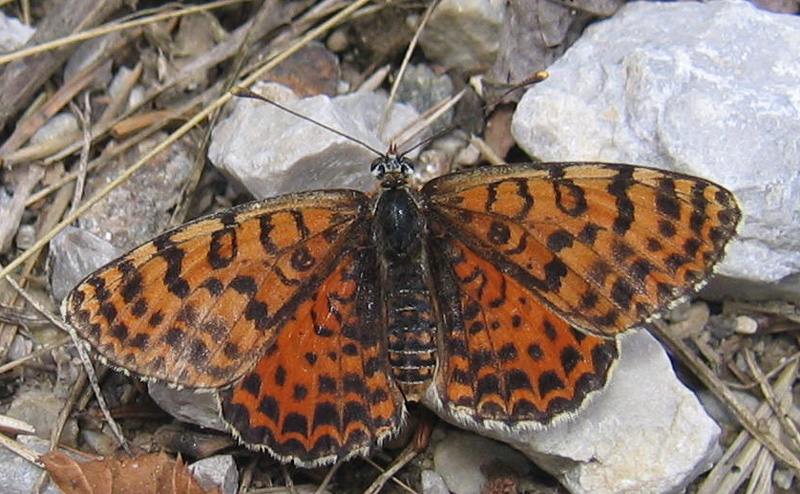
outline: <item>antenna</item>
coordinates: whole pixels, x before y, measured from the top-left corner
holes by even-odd
[[[388,154],[378,150],[367,143],[333,127],[313,119],[282,104],[272,100],[241,86],[235,86],[230,91],[232,95],[260,100],[294,116],[324,129],[359,145],[369,150],[379,157],[385,157],[399,154],[395,144],[391,144]],[[513,86],[492,102],[484,105],[485,108],[491,108],[496,105],[509,94],[519,89],[545,80],[550,75],[545,71],[539,71],[517,84]],[[434,107],[429,116],[428,121],[437,119],[460,100],[465,91],[463,90],[438,107]],[[418,148],[455,129],[458,124],[454,124],[418,142],[397,156],[404,157],[409,153]]]
[[[549,73],[543,70],[535,73],[518,83],[514,85],[492,101],[484,104],[484,110],[491,110],[500,103],[508,95],[520,89],[543,81],[549,77]],[[403,152],[400,156],[404,156],[416,149],[433,141],[457,128],[460,122],[456,122],[428,137],[418,142],[408,149]],[[447,107],[437,111],[433,119],[437,118],[455,104],[463,95],[466,90],[462,90]]]
[[[378,156],[384,156],[387,154],[378,150],[361,140],[349,135],[342,131],[325,124],[293,110],[282,104],[278,103],[241,86],[238,86],[231,89],[231,94],[238,96],[256,99],[262,101],[280,109],[296,117],[323,128],[352,142],[356,143],[373,152]]]

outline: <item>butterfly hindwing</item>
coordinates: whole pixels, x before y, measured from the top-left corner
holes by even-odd
[[[434,229],[432,263],[442,322],[438,355],[439,368],[426,396],[426,403],[447,419],[468,427],[539,427],[557,416],[577,410],[588,394],[602,387],[618,352],[615,340],[587,334],[577,330],[542,303],[533,290],[508,275],[445,231]]]
[[[296,308],[258,364],[236,386],[219,392],[223,417],[242,441],[255,448],[265,448],[279,459],[310,467],[365,454],[398,431],[405,413],[404,399],[390,376],[384,320],[379,300],[378,277],[374,246],[368,245],[365,228],[350,239],[355,243],[352,248],[340,253],[333,270]]]
[[[367,196],[355,191],[326,191],[289,195],[249,204],[188,223],[137,248],[89,276],[71,292],[64,302],[65,319],[111,364],[147,378],[156,378],[177,385],[199,388],[215,388],[233,382],[254,366],[276,335],[276,331],[317,282],[321,271],[352,228],[366,213]]]

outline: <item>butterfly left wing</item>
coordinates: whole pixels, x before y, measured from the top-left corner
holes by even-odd
[[[197,388],[214,388],[230,384],[254,366],[274,338],[294,303],[324,275],[334,255],[356,225],[367,217],[369,197],[359,192],[342,190],[308,192],[282,196],[248,204],[188,223],[137,248],[88,276],[65,299],[62,308],[65,318],[98,352],[104,360],[123,371],[181,386]]]
[[[274,342],[254,368],[234,386],[218,392],[223,417],[238,438],[250,447],[267,450],[278,459],[307,467],[313,467],[365,454],[398,432],[405,415],[404,401],[399,389],[390,377],[386,334],[379,294],[375,245],[370,245],[368,224],[362,222],[361,229],[352,232],[347,246],[339,255],[330,274],[296,306]]]

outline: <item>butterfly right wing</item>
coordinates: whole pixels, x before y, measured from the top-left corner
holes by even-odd
[[[277,331],[328,275],[353,226],[364,221],[368,213],[369,197],[357,191],[319,191],[283,196],[245,205],[188,223],[139,247],[88,276],[66,297],[62,309],[66,320],[114,367],[148,378],[154,378],[176,385],[198,388],[216,388],[232,383],[253,368],[275,338]]]
[[[626,165],[594,163],[563,163],[492,167],[448,175],[429,182],[422,189],[431,234],[429,250],[442,323],[437,374],[426,395],[426,403],[448,419],[473,428],[535,429],[578,410],[589,394],[603,386],[617,353],[614,341],[606,338],[640,323],[702,285],[734,233],[741,214],[731,193],[714,183],[688,175]]]

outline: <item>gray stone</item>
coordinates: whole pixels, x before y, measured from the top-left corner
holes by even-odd
[[[696,396],[677,379],[668,356],[661,345],[645,330],[624,335],[621,339],[621,357],[607,387],[596,395],[574,419],[562,421],[554,426],[525,438],[523,443],[513,443],[541,467],[555,475],[573,494],[627,493],[656,494],[681,491],[698,475],[710,468],[721,452],[718,445],[719,427],[707,414]]]
[[[197,461],[189,466],[189,469],[195,478],[202,487],[209,490],[215,487],[219,487],[221,494],[237,494],[239,480],[237,467],[232,455],[217,455]]]
[[[61,411],[64,405],[64,400],[49,391],[39,390],[27,390],[17,394],[11,403],[6,414],[10,417],[23,421],[33,426],[38,437],[45,438],[49,437]],[[78,426],[75,418],[67,419],[61,434],[61,443],[73,446],[77,443]]]
[[[79,129],[76,117],[70,113],[63,112],[55,115],[51,118],[32,135],[29,140],[31,144],[37,144],[56,138],[69,136],[77,133]]]
[[[441,476],[433,470],[423,470],[420,475],[420,485],[422,494],[449,494],[450,492],[446,484]]]
[[[204,427],[227,432],[227,427],[220,417],[218,402],[214,393],[206,391],[199,391],[189,388],[178,389],[160,381],[147,382],[148,388],[148,393],[156,404],[171,415],[183,421],[193,423]]]
[[[486,0],[444,0],[437,7],[420,37],[420,45],[428,58],[445,67],[454,69],[463,73],[470,74],[481,72],[489,68],[497,55],[499,44],[498,32],[501,28],[505,6],[505,2]]]
[[[515,113],[512,131],[519,144],[531,154],[546,161],[600,161],[623,162],[666,168],[709,178],[733,190],[746,213],[739,238],[732,243],[719,273],[734,279],[765,283],[785,280],[784,290],[800,294],[800,230],[796,228],[800,215],[800,147],[797,139],[800,129],[800,50],[775,48],[800,46],[800,17],[769,13],[740,0],[716,0],[707,2],[635,2],[625,5],[616,16],[591,26],[565,56],[549,68],[551,78],[528,91]]]
[[[522,476],[529,471],[531,467],[525,457],[510,447],[487,438],[453,430],[448,432],[447,437],[437,444],[433,456],[435,472],[443,479],[449,490],[455,494],[480,494],[487,479],[484,470],[493,466],[501,465]]]
[[[51,267],[50,276],[52,294],[56,300],[62,300],[77,283],[86,275],[122,254],[122,250],[115,247],[107,241],[91,233],[69,225],[50,242],[49,258]]]
[[[4,494],[30,494],[42,475],[43,469],[33,464],[5,447],[0,447],[0,491]],[[32,449],[41,454],[46,453],[49,449],[49,442],[34,436],[20,436],[16,439],[25,446]],[[63,491],[51,482],[42,490],[42,494],[63,494]]]
[[[234,99],[229,115],[222,119],[214,129],[209,149],[209,157],[214,165],[237,179],[258,199],[304,190],[338,187],[352,188],[367,191],[375,190],[375,180],[369,172],[369,166],[379,153],[386,152],[392,137],[417,116],[410,107],[398,104],[394,105],[384,134],[386,140],[379,139],[376,132],[387,97],[379,93],[359,92],[331,99],[324,95],[298,100],[292,98],[284,87],[273,83],[258,86],[253,90],[280,102],[307,117],[332,127],[371,146],[374,151],[267,103],[249,98]],[[275,85],[283,89],[280,94],[275,92]]]
[[[181,191],[193,168],[195,148],[190,137],[185,136],[151,159],[149,163],[135,173],[124,183],[112,191],[80,217],[78,225],[124,250],[131,249],[163,232],[170,224],[173,210],[181,198]],[[150,151],[165,138],[165,134],[156,134],[150,138],[143,141],[126,153],[124,158],[115,161],[88,176],[85,196],[90,197],[119,176],[125,168]]]
[[[454,86],[452,80],[446,73],[438,75],[427,65],[422,64],[418,65],[410,65],[399,84],[396,96],[399,101],[410,104],[418,113],[424,113],[453,94]],[[451,110],[434,122],[431,131],[436,132],[449,127],[452,119],[453,110]]]

